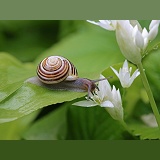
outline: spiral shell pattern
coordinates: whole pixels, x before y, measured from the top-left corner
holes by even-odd
[[[41,61],[37,68],[37,74],[39,78],[43,83],[50,84],[55,84],[61,82],[65,80],[68,81],[72,81],[77,79],[78,78],[78,74],[76,69],[72,63],[67,59],[63,57],[59,56],[50,56]]]

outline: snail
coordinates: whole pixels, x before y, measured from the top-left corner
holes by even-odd
[[[85,78],[80,78],[79,79],[77,70],[75,67],[69,60],[63,57],[59,56],[51,56],[42,60],[39,64],[37,68],[37,77],[33,77],[26,81],[49,89],[56,90],[69,90],[79,92],[88,92],[88,99],[90,93],[95,94],[95,90],[97,89],[98,90],[96,83],[97,82],[104,80],[105,80],[105,78],[103,79],[92,80]]]
[[[69,60],[63,57],[59,56],[51,56],[46,58],[40,62],[37,68],[37,74],[40,81],[46,84],[56,84],[61,82],[65,80],[66,81],[73,81],[77,79],[78,77],[77,69],[74,66]]]

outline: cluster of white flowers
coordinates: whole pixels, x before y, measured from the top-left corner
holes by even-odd
[[[119,90],[120,89],[116,90],[115,86],[113,86],[113,90],[111,87],[107,79],[106,80],[100,81],[98,85],[99,90],[96,90],[94,95],[90,94],[90,99],[88,100],[80,101],[73,104],[74,105],[86,107],[91,107],[99,105],[99,106],[103,107],[107,107],[108,112],[112,114],[110,115],[115,119],[119,120],[123,120],[123,110],[121,96]],[[101,74],[100,77],[100,78],[104,78]]]
[[[140,75],[140,73],[138,69],[131,75],[132,67],[130,67],[129,69],[127,60],[137,65],[142,62],[141,61],[144,54],[148,44],[151,41],[156,37],[158,33],[158,29],[160,21],[158,20],[152,20],[149,26],[149,30],[148,32],[146,28],[142,28],[138,21],[134,20],[100,20],[97,22],[87,20],[91,23],[99,26],[107,30],[114,31],[116,32],[116,38],[120,49],[122,53],[126,59],[123,65],[119,70],[119,72],[112,67],[111,68],[116,75],[118,77],[123,88],[126,88],[130,87],[136,77]],[[98,105],[102,107],[106,107],[106,109],[111,116],[115,119],[121,121],[123,121],[123,111],[121,95],[119,90],[120,89],[116,90],[115,86],[111,87],[107,79],[106,80],[100,81],[98,85],[99,90],[96,90],[94,95],[91,94],[89,95],[90,99],[88,100],[80,101],[73,104],[74,105],[80,106],[87,107],[97,106]],[[104,78],[101,74],[100,78]]]
[[[116,38],[121,51],[125,58],[135,64],[139,64],[140,63],[144,52],[149,42],[153,40],[157,35],[158,33],[158,29],[160,21],[158,20],[152,20],[149,26],[149,30],[148,32],[146,28],[142,28],[138,21],[136,20],[99,20],[99,22],[91,21],[87,21],[89,22],[99,26],[107,30],[114,31],[116,32]]]
[[[120,89],[116,90],[115,86],[111,87],[111,86],[107,79],[106,80],[100,81],[98,85],[99,90],[96,90],[94,95],[90,93],[89,97],[91,98],[86,100],[80,101],[73,104],[74,105],[86,107],[91,107],[96,106],[98,105],[102,107],[106,107],[106,109],[112,117],[113,118],[117,120],[123,120],[123,111],[121,95],[119,90]],[[121,67],[118,75],[118,73],[113,67],[112,69],[115,73],[119,79],[122,85],[122,87],[127,88],[131,85],[136,77],[140,74],[138,70],[135,71],[131,77],[130,78],[130,73],[132,69],[131,66],[129,70],[128,66],[128,62],[126,61],[125,61],[122,68]],[[106,78],[104,76],[100,75],[100,79]]]

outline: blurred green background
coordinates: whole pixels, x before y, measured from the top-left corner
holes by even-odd
[[[27,62],[34,61],[36,57],[48,48],[52,46],[55,43],[59,41],[64,37],[68,35],[81,29],[85,28],[84,26],[86,22],[82,21],[64,21],[52,20],[54,21],[48,20],[50,21],[44,20],[29,20],[13,21],[15,20],[7,21],[2,21],[1,19],[0,24],[0,51],[7,52],[11,54],[23,62]]]

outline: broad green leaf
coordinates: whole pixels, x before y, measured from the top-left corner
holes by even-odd
[[[31,113],[34,111],[46,106],[53,104],[60,103],[66,101],[70,101],[74,99],[79,97],[84,96],[84,93],[78,93],[66,91],[54,91],[43,88],[29,83],[25,83],[24,85],[11,95],[0,103],[0,123],[6,122],[17,119],[18,118]]]
[[[31,76],[33,76],[35,71],[34,70],[35,68],[31,65],[27,64],[23,64],[17,60],[17,59],[6,53],[0,53],[0,101],[1,101],[7,97],[15,91],[22,86],[24,80],[25,80]]]
[[[152,110],[149,103],[147,101],[147,103],[141,99],[135,105],[134,109],[132,113],[132,117],[129,117],[131,118],[127,120],[129,121],[128,125],[132,131],[132,132],[135,136],[139,136],[141,140],[142,139],[160,139],[160,132],[157,126],[156,120],[155,118]]]
[[[106,139],[110,140],[115,139],[128,139],[128,138],[132,139],[134,137],[127,137],[129,136],[127,132],[125,132],[125,131],[118,121],[113,120],[104,108],[97,107],[87,108],[72,106],[70,104],[74,102],[70,102],[63,105],[59,108],[54,111],[53,111],[41,119],[39,120],[29,128],[29,130],[24,133],[24,139],[29,140],[48,140],[69,139],[73,139],[71,140],[80,139],[82,140],[87,139],[93,140],[100,139],[98,140]]]
[[[24,133],[23,138],[27,140],[60,140],[65,139],[66,135],[66,116],[66,112],[68,108],[66,105],[63,105],[59,108],[58,108],[47,115],[39,120],[35,123]],[[54,106],[55,105],[51,106],[54,107]]]
[[[33,112],[33,113],[23,117],[17,120],[11,122],[0,124],[0,140],[18,140],[23,138],[22,136],[25,131],[29,128],[29,126],[35,118],[39,112]]]
[[[133,129],[133,133],[135,136],[139,136],[141,140],[142,139],[160,139],[160,131],[158,127],[153,127],[155,128],[145,126],[141,124],[137,125],[139,124],[133,124],[135,125],[131,125],[132,131]]]
[[[75,106],[71,106],[68,111],[67,119],[68,129],[67,135],[67,139],[73,140],[109,140],[124,139],[123,135],[124,133],[124,129],[120,124],[119,122],[112,119],[105,109],[97,106],[98,107],[90,107],[88,108]]]

